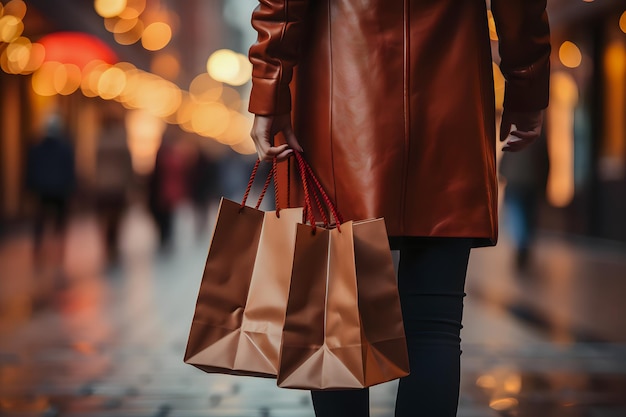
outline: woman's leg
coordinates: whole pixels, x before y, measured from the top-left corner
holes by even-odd
[[[460,373],[460,335],[465,279],[472,239],[456,238],[435,238],[410,241],[401,245],[398,281],[408,347],[411,374],[400,380],[396,404],[396,417],[452,417],[456,416],[459,395]]]
[[[353,390],[327,391],[312,391],[311,393],[316,417],[369,417],[369,390],[367,389]]]

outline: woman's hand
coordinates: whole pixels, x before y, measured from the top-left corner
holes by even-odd
[[[507,112],[505,108],[503,112],[500,133],[500,141],[505,143],[502,151],[512,152],[516,152],[525,148],[540,137],[544,115],[544,111],[518,112]],[[515,125],[515,130],[511,131],[512,125]]]
[[[302,152],[302,149],[297,140],[293,131],[291,123],[291,115],[289,113],[273,116],[264,116],[256,115],[254,121],[252,129],[250,134],[255,144],[260,161],[261,160],[271,161],[274,157],[279,161],[285,159],[295,150]],[[275,134],[282,132],[287,142],[288,143],[278,146],[273,146]]]

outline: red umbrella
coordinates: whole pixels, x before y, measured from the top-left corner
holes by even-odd
[[[116,63],[118,59],[114,51],[104,42],[95,36],[80,32],[56,32],[44,36],[38,41],[45,47],[45,57],[44,61],[54,61],[69,64],[74,64],[82,69],[90,62],[96,60],[100,60],[110,64]]]

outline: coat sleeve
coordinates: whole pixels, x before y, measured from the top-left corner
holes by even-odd
[[[261,115],[287,114],[291,109],[291,96],[289,85],[292,78],[294,67],[297,63],[304,25],[304,21],[309,0],[259,0],[259,4],[252,14],[252,25],[258,33],[257,42],[250,47],[249,57],[253,66],[252,77],[252,90],[250,95],[249,112]]]
[[[506,81],[504,107],[509,110],[516,111],[533,111],[546,108],[549,100],[550,54],[551,50],[550,41],[550,31],[546,7],[547,0],[491,0],[491,7],[499,38],[499,48],[501,60],[500,67]]]

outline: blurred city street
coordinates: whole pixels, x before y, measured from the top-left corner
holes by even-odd
[[[106,265],[102,233],[95,218],[88,215],[71,219],[63,248],[49,235],[35,260],[32,239],[27,233],[15,233],[0,245],[0,416],[121,417],[313,416],[308,392],[280,389],[270,380],[207,374],[183,363],[182,359],[209,240],[210,226],[198,235],[192,211],[184,206],[176,212],[173,242],[167,253],[159,251],[155,227],[144,209],[135,204],[124,214],[119,237],[120,256],[115,264]],[[622,299],[626,289],[626,253],[623,247],[588,241],[573,242],[557,236],[541,235],[535,248],[536,255],[524,274],[512,269],[512,251],[505,235],[498,247],[475,250],[470,261],[462,359],[463,363],[460,417],[520,416],[581,417],[626,417],[626,308]],[[372,416],[393,416],[394,382],[372,388]]]
[[[258,152],[250,135],[255,116],[249,111],[253,66],[246,54],[259,35],[251,24],[251,15],[259,0],[0,0],[0,417],[314,417],[309,392],[277,388],[274,380],[208,374],[182,362],[219,198],[240,199]],[[626,417],[626,47],[626,3],[622,0],[547,0],[551,47],[549,104],[540,138],[523,152],[502,152],[502,143],[496,143],[496,167],[499,184],[500,240],[495,248],[473,249],[467,276],[459,417]],[[499,34],[489,0],[485,1],[483,41],[491,46],[496,125],[501,125],[507,81],[500,69]],[[372,417],[393,417],[395,382],[371,388]],[[431,83],[440,95],[452,94],[450,82]],[[400,51],[396,44],[385,37],[379,46]],[[300,120],[294,130],[314,128],[313,122]],[[462,132],[457,137],[437,136],[437,141],[464,140]],[[272,207],[271,190],[260,208]],[[445,50],[433,36],[432,50]],[[410,121],[417,139],[424,132]],[[437,123],[448,124],[448,118],[436,117]],[[469,81],[461,89],[477,90]]]

